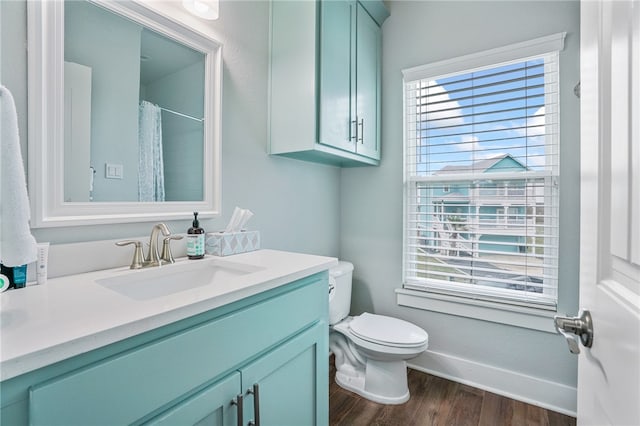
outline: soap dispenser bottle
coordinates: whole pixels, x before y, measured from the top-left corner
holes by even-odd
[[[187,254],[189,259],[200,259],[204,257],[205,249],[205,233],[204,229],[199,226],[198,216],[198,212],[194,212],[194,219],[192,225],[192,227],[188,229],[187,234]]]

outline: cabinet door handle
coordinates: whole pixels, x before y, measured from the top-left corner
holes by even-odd
[[[238,394],[235,399],[231,400],[231,404],[237,406],[237,426],[244,426],[243,423],[243,396],[242,394]]]
[[[248,389],[247,392],[249,394],[253,394],[254,408],[254,414],[255,420],[249,421],[248,426],[260,426],[260,420],[259,397],[259,384],[254,384],[252,389]]]
[[[349,139],[352,140],[356,140],[357,142],[357,132],[358,128],[357,124],[357,120],[353,120],[351,121],[350,130],[350,135]]]
[[[362,144],[365,142],[363,141],[364,135],[364,120],[365,119],[361,118],[359,123],[358,124],[359,127],[358,132],[359,137],[358,140]]]

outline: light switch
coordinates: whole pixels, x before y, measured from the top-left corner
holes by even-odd
[[[106,163],[105,166],[105,178],[110,179],[123,179],[123,166],[122,164],[118,164]]]

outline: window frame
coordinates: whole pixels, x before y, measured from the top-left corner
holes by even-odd
[[[403,205],[403,242],[402,275],[403,288],[396,290],[399,305],[482,319],[495,322],[504,323],[550,332],[555,332],[548,319],[556,312],[557,306],[558,283],[554,303],[530,304],[482,295],[457,292],[451,288],[427,285],[419,289],[407,284],[407,224],[409,211],[408,202],[410,188],[415,182],[409,182],[407,170],[407,114],[406,83],[446,75],[469,72],[474,69],[493,66],[499,66],[503,63],[516,61],[557,52],[559,61],[559,53],[563,50],[566,32],[552,35],[460,57],[403,70],[403,186],[404,190]],[[507,208],[497,220],[507,220],[512,216],[521,218],[527,214]],[[548,172],[543,172],[545,178],[557,179],[558,173],[550,176]],[[511,186],[507,184],[495,190],[508,191]],[[454,180],[445,185],[455,185]],[[559,230],[555,237],[559,238]]]

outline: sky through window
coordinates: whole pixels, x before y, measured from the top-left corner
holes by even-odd
[[[479,161],[508,154],[531,171],[546,169],[545,135],[546,118],[545,109],[545,65],[543,57],[477,71],[421,81],[417,94],[418,117],[416,124],[420,142],[416,147],[418,158],[416,171],[423,175],[437,174],[446,166],[470,166]]]

